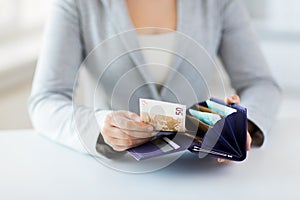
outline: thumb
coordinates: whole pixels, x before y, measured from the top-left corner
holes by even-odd
[[[228,97],[225,97],[225,103],[228,104],[240,104],[240,97],[237,95],[235,94]]]

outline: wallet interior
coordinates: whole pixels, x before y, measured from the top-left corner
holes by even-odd
[[[187,129],[191,129],[195,130],[197,127],[197,131],[195,137],[196,138],[198,137],[202,139],[200,143],[199,140],[194,140],[191,145],[188,149],[192,152],[205,154],[209,154],[216,157],[221,157],[227,159],[239,161],[246,159],[246,150],[247,118],[246,109],[237,105],[227,105],[237,110],[238,111],[224,117],[215,124],[213,126],[209,126],[201,121],[193,117],[187,112],[187,117],[188,125]],[[207,107],[207,103],[203,102],[198,104]],[[222,102],[217,102],[224,104]],[[195,108],[195,106],[192,107]]]
[[[240,161],[244,160],[246,156],[247,112],[245,108],[234,104],[235,105],[226,105],[237,110],[237,111],[225,117],[223,117],[212,126],[210,126],[194,117],[187,110],[186,121],[186,132],[180,132],[176,133],[172,132],[158,132],[156,139],[137,147],[128,150],[128,152],[138,160],[148,159],[154,157],[160,156],[176,152],[183,151],[187,149],[192,152],[203,156],[208,155],[219,157],[231,160]],[[191,107],[193,109],[197,109],[197,105],[208,108],[206,102],[202,102]],[[223,102],[216,99],[210,99],[213,101],[225,105]]]

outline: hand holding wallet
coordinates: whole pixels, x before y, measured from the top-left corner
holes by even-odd
[[[140,146],[128,150],[128,153],[133,156],[137,160],[142,160],[173,153],[181,151],[188,150],[196,154],[213,156],[219,158],[237,161],[241,161],[245,159],[247,154],[246,148],[247,132],[247,109],[235,104],[226,105],[223,101],[213,98],[210,100],[198,103],[187,109],[185,125],[186,129],[185,132],[166,132],[162,131],[158,132],[155,139]],[[199,110],[198,111],[211,113],[220,115],[222,118],[212,125],[209,125],[191,115],[189,109]],[[213,104],[216,108],[212,110],[209,104]]]

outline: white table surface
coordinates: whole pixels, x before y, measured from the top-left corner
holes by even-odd
[[[300,199],[300,139],[299,126],[300,118],[297,114],[285,115],[281,112],[279,122],[275,124],[267,143],[263,148],[251,150],[246,161],[240,163],[218,164],[212,159],[199,159],[190,153],[186,153],[175,162],[165,168],[151,173],[135,174],[125,173],[108,168],[91,157],[76,152],[47,140],[31,130],[5,131],[0,131],[0,200],[21,199],[41,199],[45,200],[50,199],[74,200],[85,199],[92,200],[97,199],[168,199],[232,199]],[[290,104],[286,104],[283,110],[287,109]]]

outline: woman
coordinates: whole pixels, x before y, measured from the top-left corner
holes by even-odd
[[[121,79],[123,74],[129,71],[130,67],[123,70],[123,66],[137,66],[143,58],[138,55],[129,55],[111,68],[107,79],[102,82],[104,89],[99,100],[106,102],[119,101],[113,109],[109,103],[100,105],[94,110],[88,107],[72,104],[73,96],[73,87],[79,67],[84,60],[100,43],[113,36],[123,33],[126,42],[116,42],[113,47],[114,51],[104,47],[98,59],[101,64],[86,66],[93,79],[100,78],[93,75],[93,69],[104,74],[104,60],[114,52],[126,48],[126,43],[134,43],[138,40],[141,45],[145,40],[141,34],[130,34],[126,36],[127,31],[148,27],[154,27],[181,32],[201,44],[212,58],[220,57],[229,76],[233,87],[241,98],[242,105],[248,108],[248,136],[247,149],[249,150],[252,136],[253,144],[262,145],[265,136],[271,127],[280,99],[280,93],[279,88],[270,73],[251,27],[249,18],[239,0],[193,0],[189,1],[179,0],[168,0],[164,1],[156,0],[60,0],[55,3],[47,25],[44,43],[36,72],[29,104],[30,115],[34,126],[39,132],[56,141],[69,147],[96,155],[112,156],[132,147],[137,146],[150,140],[154,135],[152,127],[139,121],[138,114],[126,110],[137,111],[128,105],[131,97],[125,100],[120,91],[113,97],[111,86]],[[155,86],[144,80],[146,84],[136,93],[128,90],[127,94],[133,92],[135,96],[134,105],[138,97],[158,98],[164,100],[174,100],[170,92],[165,92],[167,87],[174,85],[175,96],[185,96],[176,90],[180,85],[169,77],[171,72],[162,70],[152,72],[154,79],[162,75],[157,81],[163,83],[161,87]],[[135,73],[124,85],[142,85],[144,81],[136,82],[141,77],[145,77],[145,72],[138,71],[142,74]],[[188,81],[195,76],[189,72],[184,63],[180,63],[180,72]],[[239,97],[235,95],[226,99],[227,103],[239,103]],[[156,36],[160,34],[155,28],[145,34]],[[190,83],[196,92],[202,88],[191,80]],[[193,52],[186,49],[186,56],[194,56]]]

